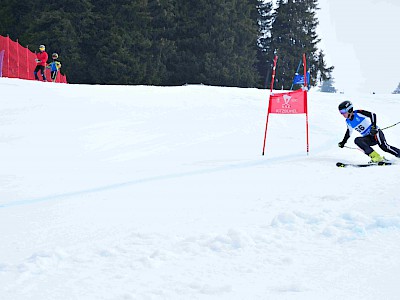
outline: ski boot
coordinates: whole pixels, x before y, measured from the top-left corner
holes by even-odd
[[[368,163],[377,163],[386,161],[386,159],[378,154],[376,151],[374,151],[370,153],[369,156],[371,159],[372,160]]]

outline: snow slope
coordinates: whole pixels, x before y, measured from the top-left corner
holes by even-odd
[[[400,275],[400,209],[399,166],[342,169],[335,166],[336,161],[367,162],[369,158],[356,149],[340,149],[336,146],[345,133],[345,121],[337,111],[337,104],[346,99],[351,99],[356,107],[374,111],[378,114],[378,125],[385,127],[397,122],[400,95],[346,95],[309,92],[310,154],[306,156],[305,115],[270,115],[265,156],[261,156],[268,96],[265,90],[203,86],[197,85],[177,87],[68,85],[0,78],[0,299],[313,299],[399,299],[398,279]],[[400,147],[400,126],[384,130],[389,144]],[[347,146],[356,147],[350,140]]]

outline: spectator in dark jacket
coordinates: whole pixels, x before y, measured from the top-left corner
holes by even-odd
[[[41,76],[42,74],[43,81],[47,81],[45,73],[45,68],[47,63],[48,57],[48,55],[46,51],[45,50],[45,46],[40,44],[39,49],[40,50],[37,54],[36,52],[36,56],[37,58],[35,60],[37,64],[35,69],[34,71],[34,75],[36,80],[39,80],[38,76],[38,72],[41,71]]]

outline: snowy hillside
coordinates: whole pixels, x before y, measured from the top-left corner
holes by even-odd
[[[199,86],[166,87],[65,85],[0,78],[0,299],[241,299],[379,299],[394,300],[399,298],[400,256],[400,166],[360,168],[336,168],[336,161],[367,162],[369,158],[356,149],[339,149],[336,144],[342,139],[346,129],[344,119],[337,111],[337,104],[349,98],[356,107],[376,112],[381,128],[399,122],[400,95],[347,95],[309,92],[310,154],[306,156],[305,115],[270,115],[265,156],[261,156],[267,106],[268,92],[264,90]],[[400,147],[400,125],[384,130],[389,144]],[[356,147],[350,140],[347,146]]]

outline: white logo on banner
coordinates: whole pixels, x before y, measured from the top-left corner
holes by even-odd
[[[289,103],[292,97],[288,95],[283,95],[284,103],[283,105],[282,103],[282,108],[289,108],[291,107]]]

